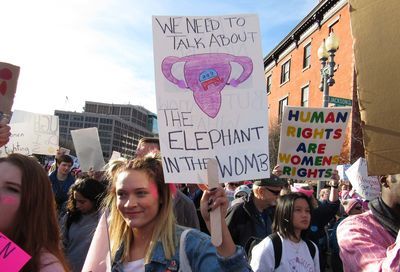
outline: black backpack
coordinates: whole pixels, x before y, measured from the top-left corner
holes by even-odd
[[[268,236],[271,240],[273,244],[274,253],[275,259],[275,268],[276,270],[279,266],[281,261],[282,255],[282,241],[281,239],[277,233],[273,233]],[[247,243],[246,242],[245,250],[247,254],[250,263],[251,259],[251,252],[255,245],[256,245],[263,240],[263,239],[255,237],[251,237]],[[313,259],[314,259],[316,252],[315,246],[313,244],[310,240],[306,239],[303,239],[306,243],[312,258]]]

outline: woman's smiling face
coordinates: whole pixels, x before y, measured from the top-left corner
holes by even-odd
[[[146,172],[138,170],[128,170],[119,174],[116,183],[116,191],[117,207],[125,221],[131,228],[139,228],[151,227],[159,211],[160,202],[159,201],[159,196],[156,184],[152,179],[150,179]]]

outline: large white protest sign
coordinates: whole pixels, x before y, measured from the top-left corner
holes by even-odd
[[[19,110],[14,110],[10,123],[11,131],[12,133],[9,141],[0,151],[0,156],[4,156],[13,153],[18,153],[26,155],[34,154],[49,155],[54,155],[59,145],[59,120],[57,116],[33,113]]]
[[[19,75],[20,68],[11,64],[7,63],[0,62],[0,121],[1,119],[1,115],[4,114],[8,115],[11,113],[11,109],[13,104],[14,97],[16,92],[17,83]]]
[[[269,177],[268,126],[266,87],[265,83],[258,17],[254,15],[228,15],[226,16],[199,16],[195,17],[153,16],[153,31],[158,120],[161,150],[165,177],[167,182],[188,183],[205,183],[207,179],[207,160],[212,157],[218,162],[219,182],[236,181]]]
[[[283,173],[282,177],[298,179],[299,180],[330,180],[332,173],[339,161],[341,149],[345,135],[346,125],[350,117],[351,108],[316,108],[294,107],[285,107],[282,119],[280,141],[278,157],[278,164],[281,166]]]
[[[87,128],[75,130],[72,130],[71,133],[76,153],[79,160],[81,170],[85,172],[89,171],[90,167],[95,171],[100,171],[104,167],[105,163],[101,147],[98,131],[96,127],[91,128]]]
[[[377,176],[368,176],[367,166],[367,162],[364,158],[360,158],[348,169],[347,169],[346,173],[353,187],[360,196],[369,201],[379,196],[380,192],[380,186],[379,181]]]

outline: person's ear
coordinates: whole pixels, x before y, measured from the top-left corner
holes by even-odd
[[[387,179],[388,179],[388,176],[386,175],[382,176],[380,176],[379,179],[379,181],[382,187],[389,188],[389,183]]]
[[[254,187],[253,191],[255,195],[255,196],[260,197],[261,195],[262,188],[259,186],[255,188]]]

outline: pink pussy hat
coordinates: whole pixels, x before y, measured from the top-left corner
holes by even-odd
[[[292,187],[291,185],[291,191],[294,192],[302,193],[306,195],[307,197],[311,197],[313,195],[314,191],[308,184],[298,183],[294,183]]]
[[[356,204],[360,203],[358,204],[362,205],[361,201],[358,199],[353,198],[351,199],[347,199],[342,202],[342,204],[344,208],[345,213],[348,214],[349,214],[349,213],[356,205]]]

